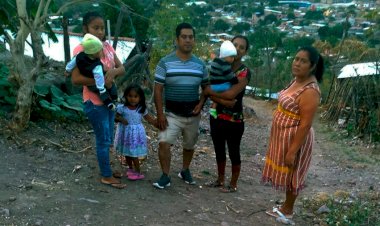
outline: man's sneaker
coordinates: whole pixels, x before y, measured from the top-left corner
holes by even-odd
[[[169,176],[165,174],[162,174],[160,178],[157,182],[153,183],[153,186],[160,189],[164,189],[166,187],[170,186],[170,181],[171,181]]]
[[[178,178],[179,177],[185,181],[185,183],[192,185],[195,185],[196,183],[193,179],[192,177],[189,169],[185,169],[187,170],[183,170],[178,174]]]

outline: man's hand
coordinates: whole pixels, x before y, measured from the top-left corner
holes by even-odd
[[[161,131],[166,130],[167,126],[168,126],[168,122],[166,116],[163,114],[158,114],[157,117],[157,128]]]
[[[201,111],[203,107],[203,104],[199,103],[199,104],[195,106],[192,112],[193,115],[197,115],[200,114]]]

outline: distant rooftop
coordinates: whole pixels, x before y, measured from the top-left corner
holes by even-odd
[[[194,4],[198,6],[202,5],[206,5],[208,4],[204,1],[189,1],[191,2],[187,2],[186,5],[189,6],[193,5]]]
[[[379,63],[373,62],[369,62],[365,63],[349,64],[345,66],[340,70],[340,75],[339,73],[338,78],[345,78],[362,76],[375,75],[379,75],[380,73],[380,67]]]

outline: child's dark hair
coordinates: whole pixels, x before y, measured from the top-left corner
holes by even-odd
[[[322,57],[318,51],[314,47],[310,46],[304,46],[306,47],[301,47],[297,52],[303,51],[307,52],[309,56],[309,60],[311,63],[311,67],[315,66],[313,73],[315,76],[318,82],[321,82],[323,78],[324,68],[324,61]]]
[[[137,111],[140,113],[144,113],[147,107],[146,104],[145,99],[145,95],[143,89],[138,84],[134,83],[128,85],[124,92],[123,98],[124,96],[125,101],[124,105],[127,106],[131,104],[128,101],[127,97],[130,91],[131,93],[132,89],[134,91],[140,96],[140,101],[137,106],[139,110]]]
[[[182,29],[191,29],[193,31],[193,35],[195,39],[195,29],[193,28],[191,24],[184,22],[185,23],[181,23],[177,25],[176,30],[176,37],[179,38]]]

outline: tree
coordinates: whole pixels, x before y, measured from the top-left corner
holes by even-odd
[[[45,31],[45,26],[49,20],[49,16],[55,15],[59,15],[69,6],[85,0],[77,0],[69,1],[54,12],[49,11],[53,5],[51,1],[37,1],[17,0],[14,5],[8,3],[9,20],[10,28],[17,26],[18,30],[14,35],[2,29],[2,31],[6,41],[9,44],[12,57],[13,68],[12,69],[11,79],[16,83],[18,88],[16,106],[10,126],[16,130],[20,130],[26,127],[30,117],[34,85],[41,69],[44,57],[42,46],[41,32]],[[29,68],[26,63],[26,58],[24,55],[25,43],[30,34],[34,62],[32,68]]]
[[[164,55],[174,50],[175,33],[175,29],[177,25],[181,22],[186,21],[188,17],[185,11],[182,10],[175,6],[167,7],[165,5],[156,10],[151,18],[151,24],[148,30],[148,35],[153,41],[153,49],[150,64],[153,68]]]
[[[347,32],[350,26],[351,25],[347,22],[343,22],[345,23],[337,24],[331,28],[329,26],[325,26],[318,29],[318,33],[321,40],[323,41],[327,41],[333,45],[333,46],[337,44],[342,37],[346,37],[347,36]]]
[[[261,85],[268,87],[270,95],[272,93],[274,77],[273,68],[275,60],[276,62],[275,56],[275,52],[282,46],[281,35],[276,29],[275,27],[264,26],[258,27],[254,34],[248,36],[250,43],[254,43],[253,48],[250,50],[257,53],[251,53],[260,57],[263,63],[264,70],[263,77],[263,84]]]
[[[191,20],[191,22],[190,22],[197,30],[202,29],[207,29],[208,26],[210,21],[211,21],[211,16],[206,12],[210,11],[214,11],[215,10],[211,7],[213,6],[205,7],[197,6],[193,4],[193,5],[190,6],[185,8],[185,10],[189,16],[189,17]]]
[[[272,24],[273,23],[277,23],[278,21],[277,16],[273,14],[269,14],[265,16],[264,19],[264,25]]]
[[[371,21],[375,23],[377,25],[371,26],[370,26],[368,30],[365,33],[365,35],[368,41],[368,44],[373,47],[375,46],[379,46],[380,44],[380,9],[375,9],[377,10],[372,10],[366,13],[364,17]]]
[[[218,19],[215,23],[213,27],[213,30],[216,32],[223,32],[227,31],[230,27],[230,25],[228,23],[221,19]]]
[[[288,12],[287,17],[288,19],[292,20],[296,18],[294,12]]]
[[[149,27],[149,21],[144,15],[144,7],[136,0],[108,0],[103,2],[106,4],[100,4],[100,11],[104,14],[106,18],[112,21],[111,26],[111,31],[112,35],[117,36],[115,33],[118,29],[117,28],[118,22],[117,24],[118,18],[123,26],[120,26],[119,35],[125,37],[139,37],[140,40],[147,40],[147,31]]]
[[[278,6],[279,2],[278,4],[278,0],[269,0],[269,1],[268,5],[271,6]]]
[[[232,27],[232,31],[236,32],[237,33],[243,33],[245,31],[249,31],[251,27],[252,26],[248,23],[242,22],[244,23],[238,23]]]
[[[285,38],[283,41],[283,46],[285,53],[286,56],[294,56],[296,52],[300,47],[307,46],[311,46],[315,41],[314,39],[310,37],[302,36],[303,37]]]
[[[309,12],[308,10],[304,16],[304,19],[310,20],[314,20],[318,21],[319,20],[323,20],[324,18],[323,12],[319,10],[315,11],[313,11],[309,10]]]

